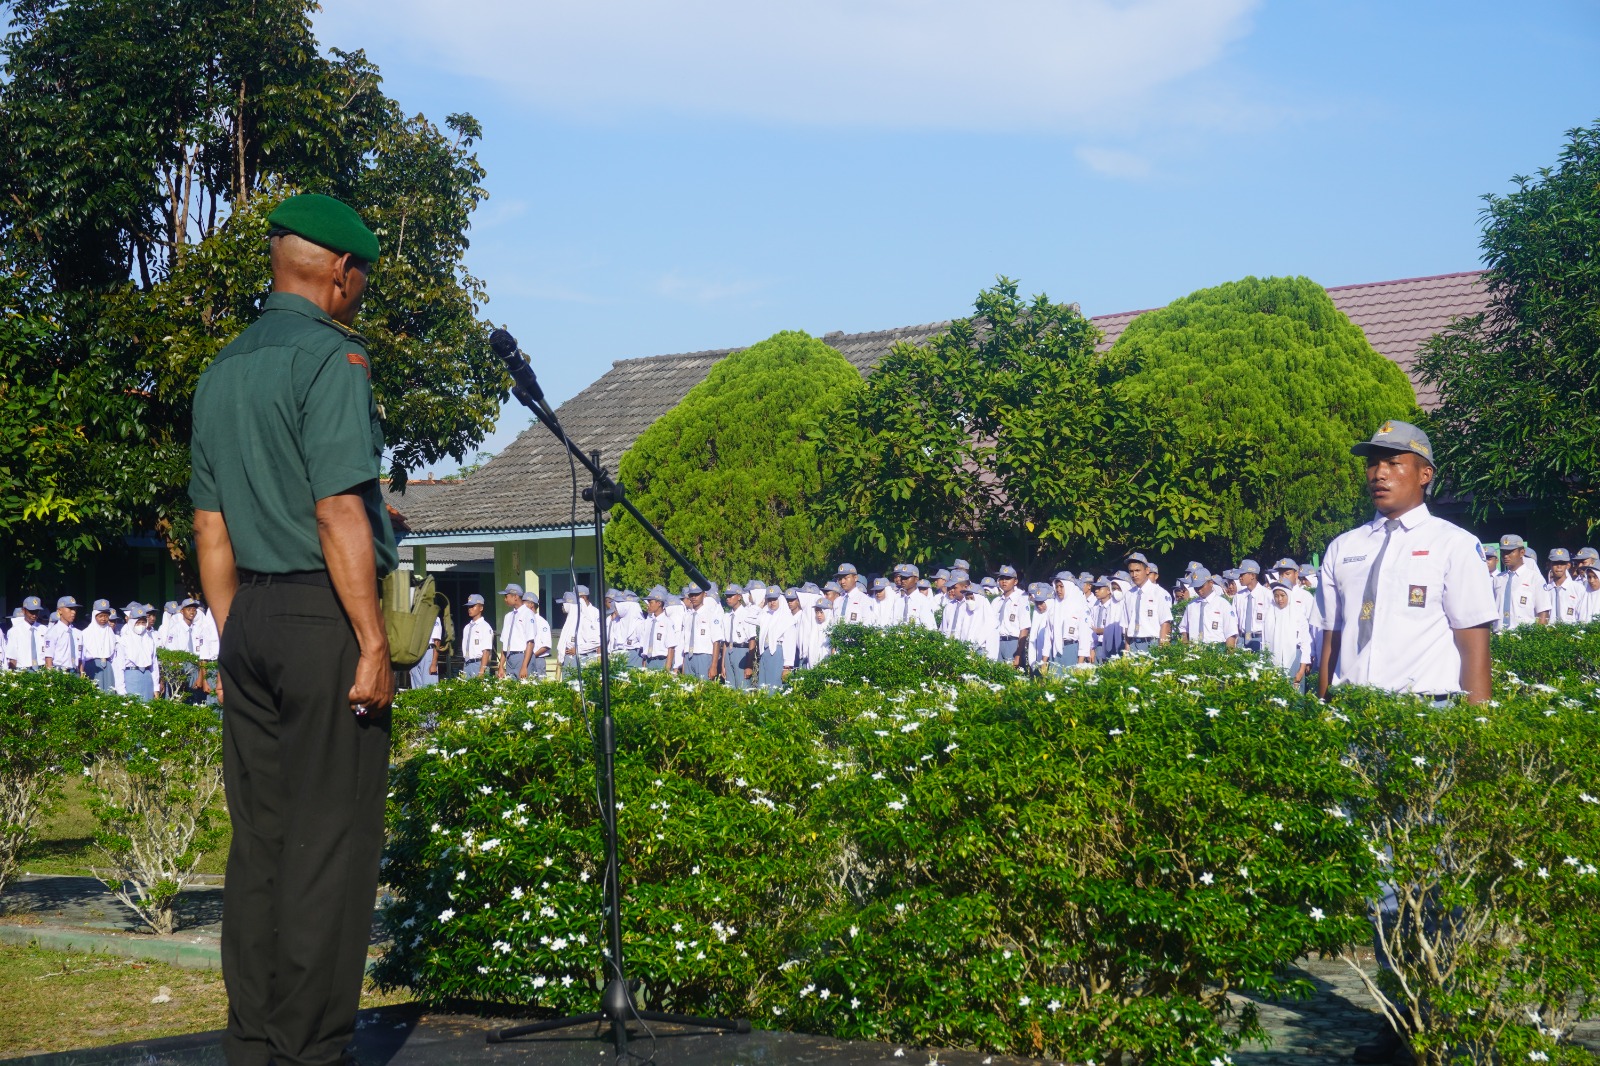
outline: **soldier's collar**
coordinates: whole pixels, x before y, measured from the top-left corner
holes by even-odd
[[[281,292],[274,292],[269,294],[263,304],[262,310],[285,310],[310,318],[318,323],[330,326],[349,338],[365,342],[365,338],[356,330],[335,320],[313,302],[306,298],[297,294]]]

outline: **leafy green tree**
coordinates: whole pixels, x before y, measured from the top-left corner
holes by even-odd
[[[1429,419],[1445,482],[1468,496],[1480,517],[1516,499],[1530,501],[1537,512],[1561,515],[1563,525],[1581,522],[1591,531],[1600,526],[1600,393],[1600,127],[1600,122],[1570,131],[1556,166],[1539,170],[1536,177],[1514,176],[1516,191],[1504,196],[1486,195],[1482,244],[1490,306],[1488,313],[1464,318],[1425,344],[1416,364],[1420,372],[1439,392],[1439,406]]]
[[[392,476],[403,486],[408,469],[470,452],[492,426],[504,393],[504,377],[488,349],[482,286],[463,266],[471,213],[486,195],[473,146],[483,131],[470,115],[450,115],[442,129],[421,116],[408,117],[382,92],[378,70],[359,52],[322,54],[311,31],[309,0],[152,0],[24,0],[13,5],[0,88],[0,232],[9,273],[0,359],[21,368],[12,397],[51,396],[47,419],[7,400],[0,437],[36,440],[59,461],[34,474],[24,517],[0,528],[18,558],[65,560],[106,537],[152,529],[164,534],[177,557],[186,538],[189,411],[195,381],[217,351],[253,318],[270,283],[265,247],[266,215],[292,190],[327,192],[354,204],[385,246],[358,326],[372,342],[375,390],[384,419]],[[18,321],[50,326],[19,332]]]
[[[1178,460],[1185,463],[1192,448],[1198,460],[1220,443],[1246,436],[1262,471],[1260,479],[1222,479],[1215,501],[1222,513],[1214,539],[1231,554],[1256,551],[1304,553],[1319,549],[1366,510],[1363,465],[1348,452],[1352,442],[1367,438],[1385,419],[1417,419],[1415,395],[1403,370],[1372,348],[1362,331],[1335,306],[1323,288],[1307,278],[1247,278],[1200,291],[1132,321],[1111,352],[1127,376],[1120,384],[1123,394],[1136,401],[1165,401],[1173,415]]]
[[[820,419],[848,404],[861,387],[859,372],[835,350],[801,331],[784,331],[716,363],[708,377],[645,431],[621,459],[619,480],[636,506],[713,579],[720,582],[756,577],[790,584],[818,574],[836,560],[839,526],[814,519],[811,508],[821,489],[821,469],[810,430]],[[608,550],[614,558],[610,574],[618,584],[645,588],[664,579],[676,586],[688,578],[633,521],[619,510],[608,534]]]
[[[1094,351],[1100,334],[1075,306],[1053,303],[1044,294],[1023,302],[1016,283],[1004,278],[976,298],[976,317],[959,321],[924,345],[897,344],[875,371],[854,403],[818,429],[828,479],[821,512],[853,532],[851,544],[865,559],[945,560],[955,550],[974,552],[978,562],[1028,564],[1043,558],[1084,562],[1135,547],[1165,551],[1181,541],[1217,531],[1224,519],[1216,483],[1256,477],[1250,453],[1224,434],[1192,445],[1181,440],[1170,416],[1156,398],[1129,397],[1122,389],[1123,359]]]

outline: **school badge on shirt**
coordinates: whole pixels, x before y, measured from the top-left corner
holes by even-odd
[[[1427,587],[1424,585],[1409,585],[1408,606],[1421,608],[1426,606],[1427,598]]]

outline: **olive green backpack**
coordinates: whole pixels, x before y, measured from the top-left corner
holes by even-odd
[[[382,602],[392,666],[408,669],[423,659],[429,647],[434,623],[442,619],[443,643],[441,654],[447,653],[454,643],[455,631],[447,598],[436,591],[433,576],[426,576],[413,595],[410,586],[410,573],[397,569],[384,578],[382,589]]]

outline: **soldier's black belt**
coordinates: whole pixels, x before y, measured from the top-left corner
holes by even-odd
[[[240,569],[238,575],[240,585],[267,586],[276,583],[308,585],[326,588],[333,588],[330,574],[325,570],[278,573],[264,573]]]

